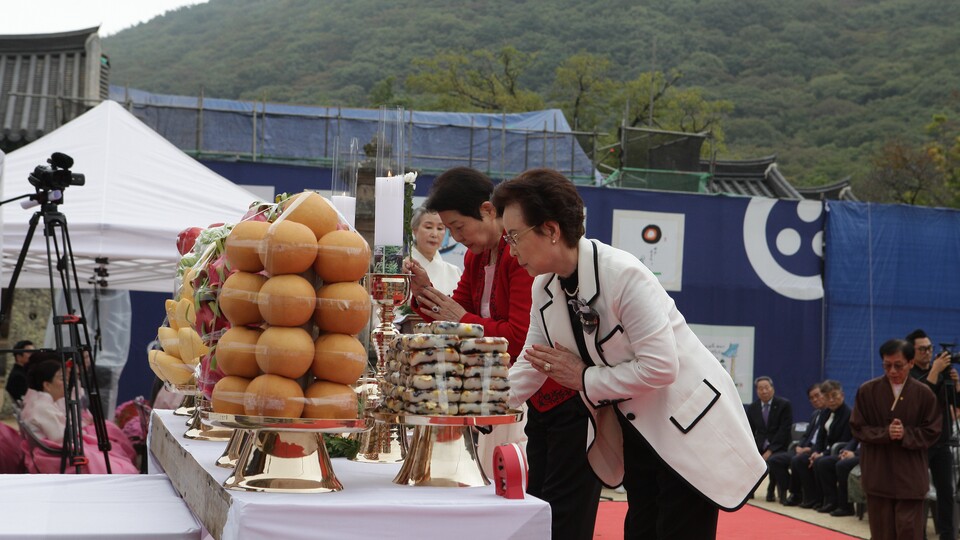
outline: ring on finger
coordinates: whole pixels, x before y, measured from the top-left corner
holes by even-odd
[[[547,362],[545,362],[543,367],[544,371],[549,372],[551,371],[552,367],[551,363]]]
[[[440,307],[436,305],[435,305],[430,308],[432,312],[437,313],[439,313],[440,309]]]

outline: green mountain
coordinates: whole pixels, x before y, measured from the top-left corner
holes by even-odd
[[[723,121],[728,153],[721,158],[747,158],[776,153],[785,175],[796,183],[819,184],[865,173],[875,150],[888,139],[917,140],[934,113],[960,109],[960,2],[945,0],[804,0],[796,3],[767,0],[541,0],[393,0],[211,0],[205,4],[180,9],[104,39],[104,50],[111,58],[111,83],[157,92],[214,97],[323,105],[371,106],[370,93],[376,84],[394,76],[398,93],[415,60],[451,51],[496,50],[509,45],[537,56],[519,79],[524,87],[539,93],[549,106],[563,106],[551,92],[556,67],[578,51],[608,56],[618,79],[626,81],[653,69],[682,71],[681,87],[701,87],[705,99],[733,101],[734,109]],[[611,118],[618,119],[621,111],[610,111]]]

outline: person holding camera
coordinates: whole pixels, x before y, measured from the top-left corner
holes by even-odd
[[[905,338],[914,345],[915,352],[914,365],[910,373],[911,377],[924,383],[935,393],[942,418],[942,429],[939,439],[928,451],[929,468],[937,499],[937,511],[935,517],[935,524],[940,540],[956,538],[954,526],[953,458],[950,447],[952,417],[951,412],[956,404],[956,392],[958,388],[958,373],[951,365],[951,353],[944,349],[933,361],[933,344],[923,329],[916,329]]]

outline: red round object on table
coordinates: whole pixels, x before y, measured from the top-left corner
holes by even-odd
[[[494,468],[493,472],[496,494],[509,499],[523,499],[528,479],[528,468],[525,454],[522,448],[516,443],[510,443],[497,446],[494,450]]]

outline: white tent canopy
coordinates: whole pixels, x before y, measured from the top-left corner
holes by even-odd
[[[175,245],[178,233],[189,226],[205,227],[213,223],[238,221],[256,196],[211,171],[178,149],[115,102],[106,101],[86,113],[40,139],[7,155],[2,173],[2,192],[4,199],[35,192],[27,177],[39,165],[44,165],[53,152],[62,152],[74,158],[73,172],[85,175],[86,185],[65,188],[63,202],[57,209],[66,216],[80,287],[95,275],[97,257],[108,257],[109,288],[164,292],[172,292],[174,272],[179,256]],[[7,286],[27,232],[29,219],[39,208],[24,209],[15,202],[2,206],[2,283]],[[34,235],[17,288],[43,288],[50,287],[42,219]]]

